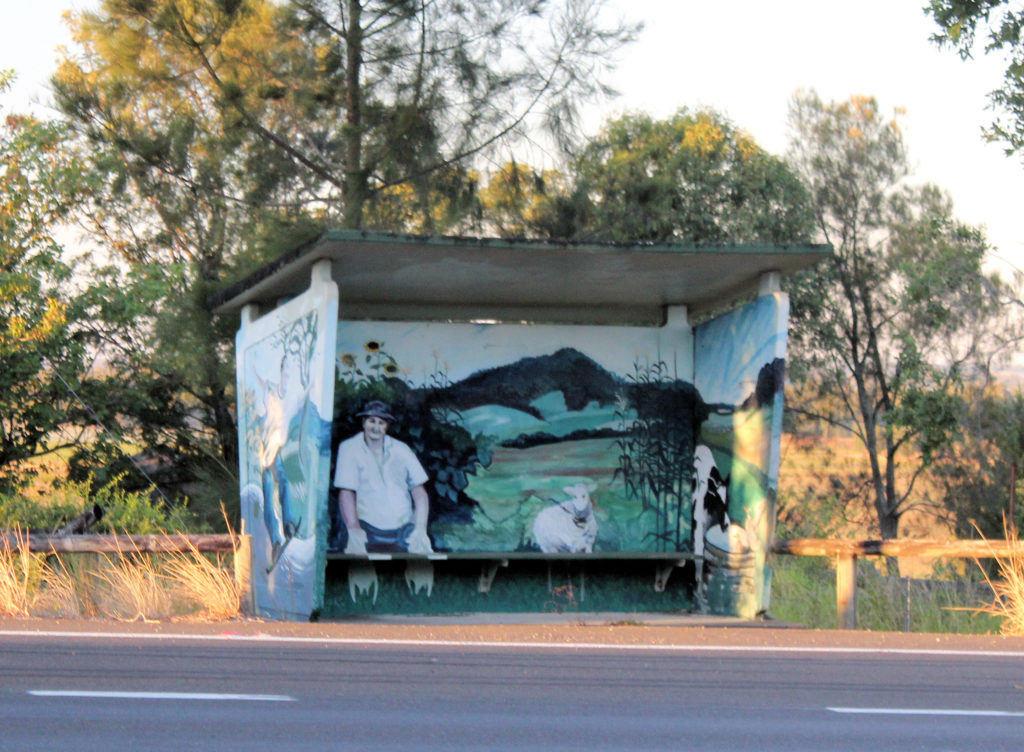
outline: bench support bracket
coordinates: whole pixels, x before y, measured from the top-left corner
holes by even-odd
[[[478,592],[482,594],[488,594],[497,572],[500,567],[507,567],[509,563],[509,559],[500,559],[502,560],[490,561],[485,562],[481,568],[478,586]]]

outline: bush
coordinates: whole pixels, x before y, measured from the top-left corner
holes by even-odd
[[[94,491],[92,478],[82,482],[68,481],[54,484],[46,493],[37,498],[19,492],[0,494],[0,529],[19,528],[42,531],[54,530],[68,523],[92,505],[97,504],[105,510],[103,518],[93,532],[106,533],[153,534],[163,532],[198,532],[196,519],[185,505],[168,506],[152,502],[146,491],[125,491],[119,486],[120,478],[116,478]]]

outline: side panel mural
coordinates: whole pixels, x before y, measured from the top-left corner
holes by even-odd
[[[694,546],[705,562],[698,569],[698,597],[709,603],[712,610],[750,617],[768,608],[769,573],[765,569],[765,557],[773,531],[780,453],[789,297],[780,292],[758,298],[754,303],[697,327],[695,353],[695,385],[709,407],[707,420],[701,425],[695,452],[694,515]]]
[[[331,473],[341,487],[358,485],[354,496],[384,498],[366,476],[384,472],[400,456],[414,456],[391,475],[400,489],[385,531],[368,522],[369,507],[354,503],[359,528],[346,525],[338,488],[332,488],[329,504],[332,520],[330,549],[350,553],[398,551],[429,552],[658,552],[691,551],[691,490],[694,442],[708,410],[693,386],[693,334],[689,326],[663,328],[442,324],[386,322],[339,322]],[[384,413],[389,441],[376,456],[354,461],[349,452],[372,444],[365,420]],[[416,492],[421,487],[427,497],[426,541],[418,532]],[[337,464],[339,446],[348,440],[343,461]]]
[[[308,619],[319,611],[323,596],[328,518],[323,501],[329,491],[330,427],[334,380],[334,347],[337,318],[337,287],[329,280],[316,280],[310,290],[255,321],[244,322],[237,336],[237,384],[240,448],[241,509],[246,531],[252,536],[251,582],[256,613],[275,618]]]

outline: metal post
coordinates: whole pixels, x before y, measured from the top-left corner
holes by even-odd
[[[1017,471],[1017,463],[1015,460],[1011,465],[1008,512],[1008,518],[1006,526],[1006,532],[1007,538],[1016,537],[1015,512],[1016,481]]]
[[[911,630],[911,586],[910,577],[908,576],[903,578],[905,586],[905,608],[904,631],[909,633]]]

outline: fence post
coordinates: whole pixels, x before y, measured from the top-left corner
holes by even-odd
[[[856,555],[851,553],[839,553],[836,558],[836,594],[838,629],[856,629],[857,620],[856,607]]]

